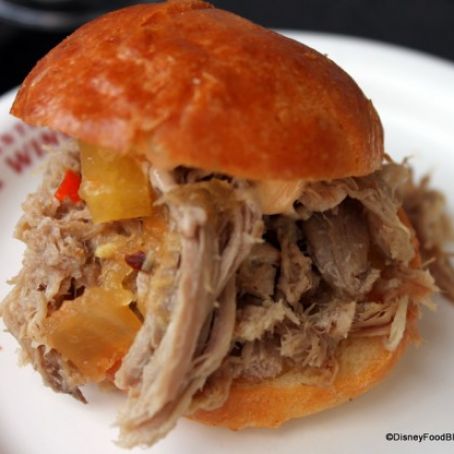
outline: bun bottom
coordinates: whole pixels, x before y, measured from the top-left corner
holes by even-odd
[[[307,384],[314,383],[314,378],[307,373],[289,372],[277,378],[254,384],[238,381],[234,382],[227,400],[222,407],[211,411],[198,411],[189,418],[208,425],[222,426],[235,430],[251,427],[274,428],[293,418],[298,418],[319,412],[341,404],[366,392],[385,377],[402,355],[411,337],[407,328],[407,333],[395,351],[391,352],[386,350],[383,345],[383,337],[360,337],[345,340],[339,347],[338,354],[339,371],[332,385],[324,387]]]

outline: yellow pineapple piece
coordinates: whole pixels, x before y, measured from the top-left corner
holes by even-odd
[[[128,305],[131,301],[132,296],[131,292],[120,288],[110,289],[96,287],[86,289],[83,295],[72,301],[65,301],[62,307],[45,320],[48,345],[58,351],[65,359],[72,362],[87,378],[96,382],[103,381],[106,377],[106,372],[117,364],[129,349],[141,324],[138,318],[131,310]]]
[[[79,194],[86,202],[95,223],[149,216],[152,211],[152,205],[154,198],[147,176],[143,170],[140,162],[129,156],[122,156],[114,152],[91,145],[80,143],[81,156],[82,182]]]

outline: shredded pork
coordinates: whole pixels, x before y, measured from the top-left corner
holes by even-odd
[[[325,281],[336,291],[357,297],[368,293],[379,276],[379,270],[374,269],[369,261],[370,247],[370,238],[368,228],[361,212],[361,207],[351,203],[346,202],[336,208],[325,213],[314,214],[305,222],[303,227],[315,265]]]
[[[437,284],[442,291],[449,299],[454,300],[454,271],[449,259],[449,255],[444,252],[444,247],[447,241],[453,241],[453,234],[450,222],[445,212],[445,208],[446,202],[443,194],[429,187],[429,177],[424,177],[418,186],[416,185],[411,178],[403,188],[404,207],[416,231],[420,244],[422,258],[428,265],[429,270],[436,280]]]
[[[317,384],[332,382],[337,370],[336,349],[347,336],[381,336],[386,348],[395,350],[404,335],[409,314],[417,314],[419,304],[430,304],[430,294],[437,288],[429,271],[418,266],[413,232],[402,213],[403,206],[418,235],[423,259],[447,296],[454,297],[454,273],[442,247],[450,233],[442,196],[428,187],[427,180],[416,186],[407,167],[389,162],[370,176],[292,185],[300,191],[282,213],[263,215],[255,190],[255,183],[194,169],[161,170],[149,167],[150,182],[168,216],[168,230],[162,236],[159,254],[151,249],[124,257],[134,271],[128,285],[136,297],[131,307],[142,322],[141,327],[114,377],[115,385],[128,392],[128,400],[118,417],[123,447],[153,443],[173,428],[180,416],[201,409],[213,409],[224,403],[233,379],[256,381],[276,377],[287,370],[311,368],[318,373]],[[143,235],[142,219],[94,224],[84,203],[57,202],[53,195],[66,169],[80,170],[78,147],[69,141],[58,154],[52,153],[42,187],[24,203],[24,214],[17,228],[17,237],[28,244],[21,273],[12,281],[14,288],[3,304],[2,314],[8,328],[22,344],[25,354],[51,387],[84,400],[79,387],[88,380],[63,355],[47,346],[43,320],[99,281],[105,261],[98,260],[95,251],[115,234],[134,239]]]
[[[235,321],[235,274],[243,260],[248,256],[253,245],[261,235],[261,218],[257,207],[249,201],[243,199],[230,184],[214,179],[205,183],[194,183],[186,185],[160,184],[158,188],[170,212],[171,220],[181,239],[181,257],[174,284],[175,290],[168,301],[166,292],[154,296],[163,298],[162,304],[171,304],[170,320],[159,345],[155,348],[146,322],[116,376],[116,385],[129,391],[130,398],[119,418],[124,446],[131,446],[143,443],[152,443],[168,432],[175,424],[180,415],[187,412],[193,395],[203,386],[206,380],[219,366],[229,350]],[[197,342],[208,319],[214,315],[214,320],[210,335],[203,349],[196,355]],[[145,317],[153,320],[153,310]],[[165,177],[165,181],[172,182],[171,175]],[[154,300],[154,307],[159,306],[159,302]],[[144,351],[148,354],[144,361]]]

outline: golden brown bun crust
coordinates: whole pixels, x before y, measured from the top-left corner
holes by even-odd
[[[340,350],[338,357],[340,368],[333,385],[329,387],[312,386],[301,384],[307,378],[294,372],[274,380],[269,380],[253,385],[242,382],[234,382],[227,402],[220,408],[213,411],[199,411],[190,418],[209,425],[224,426],[234,430],[250,427],[259,427],[270,428],[277,427],[288,420],[313,414],[338,405],[366,392],[377,383],[390,371],[401,356],[412,335],[409,330],[405,338],[394,352],[387,351],[383,346],[383,339],[379,337],[347,339]]]
[[[156,165],[169,166],[183,165],[223,172],[240,177],[262,179],[329,179],[370,173],[380,166],[383,152],[383,132],[377,113],[353,80],[331,61],[314,50],[198,0],[189,0],[169,3],[138,5],[108,14],[80,28],[43,58],[24,81],[11,112],[31,125],[46,126],[87,142],[122,151],[140,148]]]

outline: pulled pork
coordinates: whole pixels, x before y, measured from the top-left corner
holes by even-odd
[[[402,214],[403,205],[418,234],[423,258],[444,292],[454,298],[454,274],[441,248],[449,232],[441,195],[427,187],[426,179],[418,186],[412,183],[407,166],[386,162],[380,170],[368,176],[298,185],[299,190],[291,207],[286,206],[281,214],[263,215],[255,183],[193,169],[179,168],[169,172],[149,167],[150,182],[168,216],[168,231],[163,235],[158,256],[152,249],[124,257],[134,271],[128,285],[135,298],[131,307],[143,324],[113,378],[117,387],[128,391],[128,401],[118,416],[123,446],[151,444],[171,430],[178,417],[201,408],[210,409],[223,405],[233,379],[256,381],[275,377],[290,369],[312,368],[319,372],[318,385],[333,381],[337,370],[336,349],[347,336],[381,336],[387,349],[395,350],[404,335],[409,314],[416,314],[421,303],[428,304],[435,285],[430,273],[418,266],[414,234]],[[115,234],[134,239],[143,235],[143,219],[94,224],[84,203],[57,202],[53,195],[66,169],[80,170],[78,147],[70,142],[57,154],[51,156],[42,187],[24,203],[24,215],[18,226],[16,235],[28,245],[21,273],[12,282],[15,286],[3,305],[3,316],[8,329],[19,339],[29,359],[51,387],[83,399],[79,387],[88,380],[60,353],[47,346],[43,320],[102,279],[104,262],[96,259],[96,250]]]
[[[414,184],[413,179],[409,179],[406,185],[402,188],[403,196],[403,206],[415,229],[419,240],[422,258],[426,263],[431,273],[436,280],[437,284],[441,290],[450,300],[454,300],[454,271],[450,263],[448,255],[444,252],[443,248],[447,241],[453,241],[453,234],[450,221],[445,213],[445,199],[443,194],[429,187],[429,179],[426,175],[422,180],[419,185]]]
[[[186,185],[159,184],[157,188],[163,195],[162,202],[169,207],[172,225],[171,229],[178,232],[181,242],[181,259],[175,278],[174,291],[170,294],[155,295],[154,306],[169,305],[170,320],[160,343],[154,348],[148,320],[153,323],[153,311],[146,315],[146,321],[117,374],[115,382],[120,388],[128,389],[130,397],[126,406],[119,417],[123,442],[127,447],[142,443],[152,443],[168,432],[176,424],[177,418],[188,411],[193,394],[203,386],[208,376],[216,371],[229,351],[235,320],[235,303],[236,295],[235,274],[243,260],[248,256],[253,244],[261,235],[261,217],[257,207],[251,201],[245,200],[231,184],[213,178],[208,182],[198,182]],[[198,344],[204,325],[213,317],[211,333],[198,350]],[[172,181],[172,175],[162,176],[162,172],[155,181]]]

